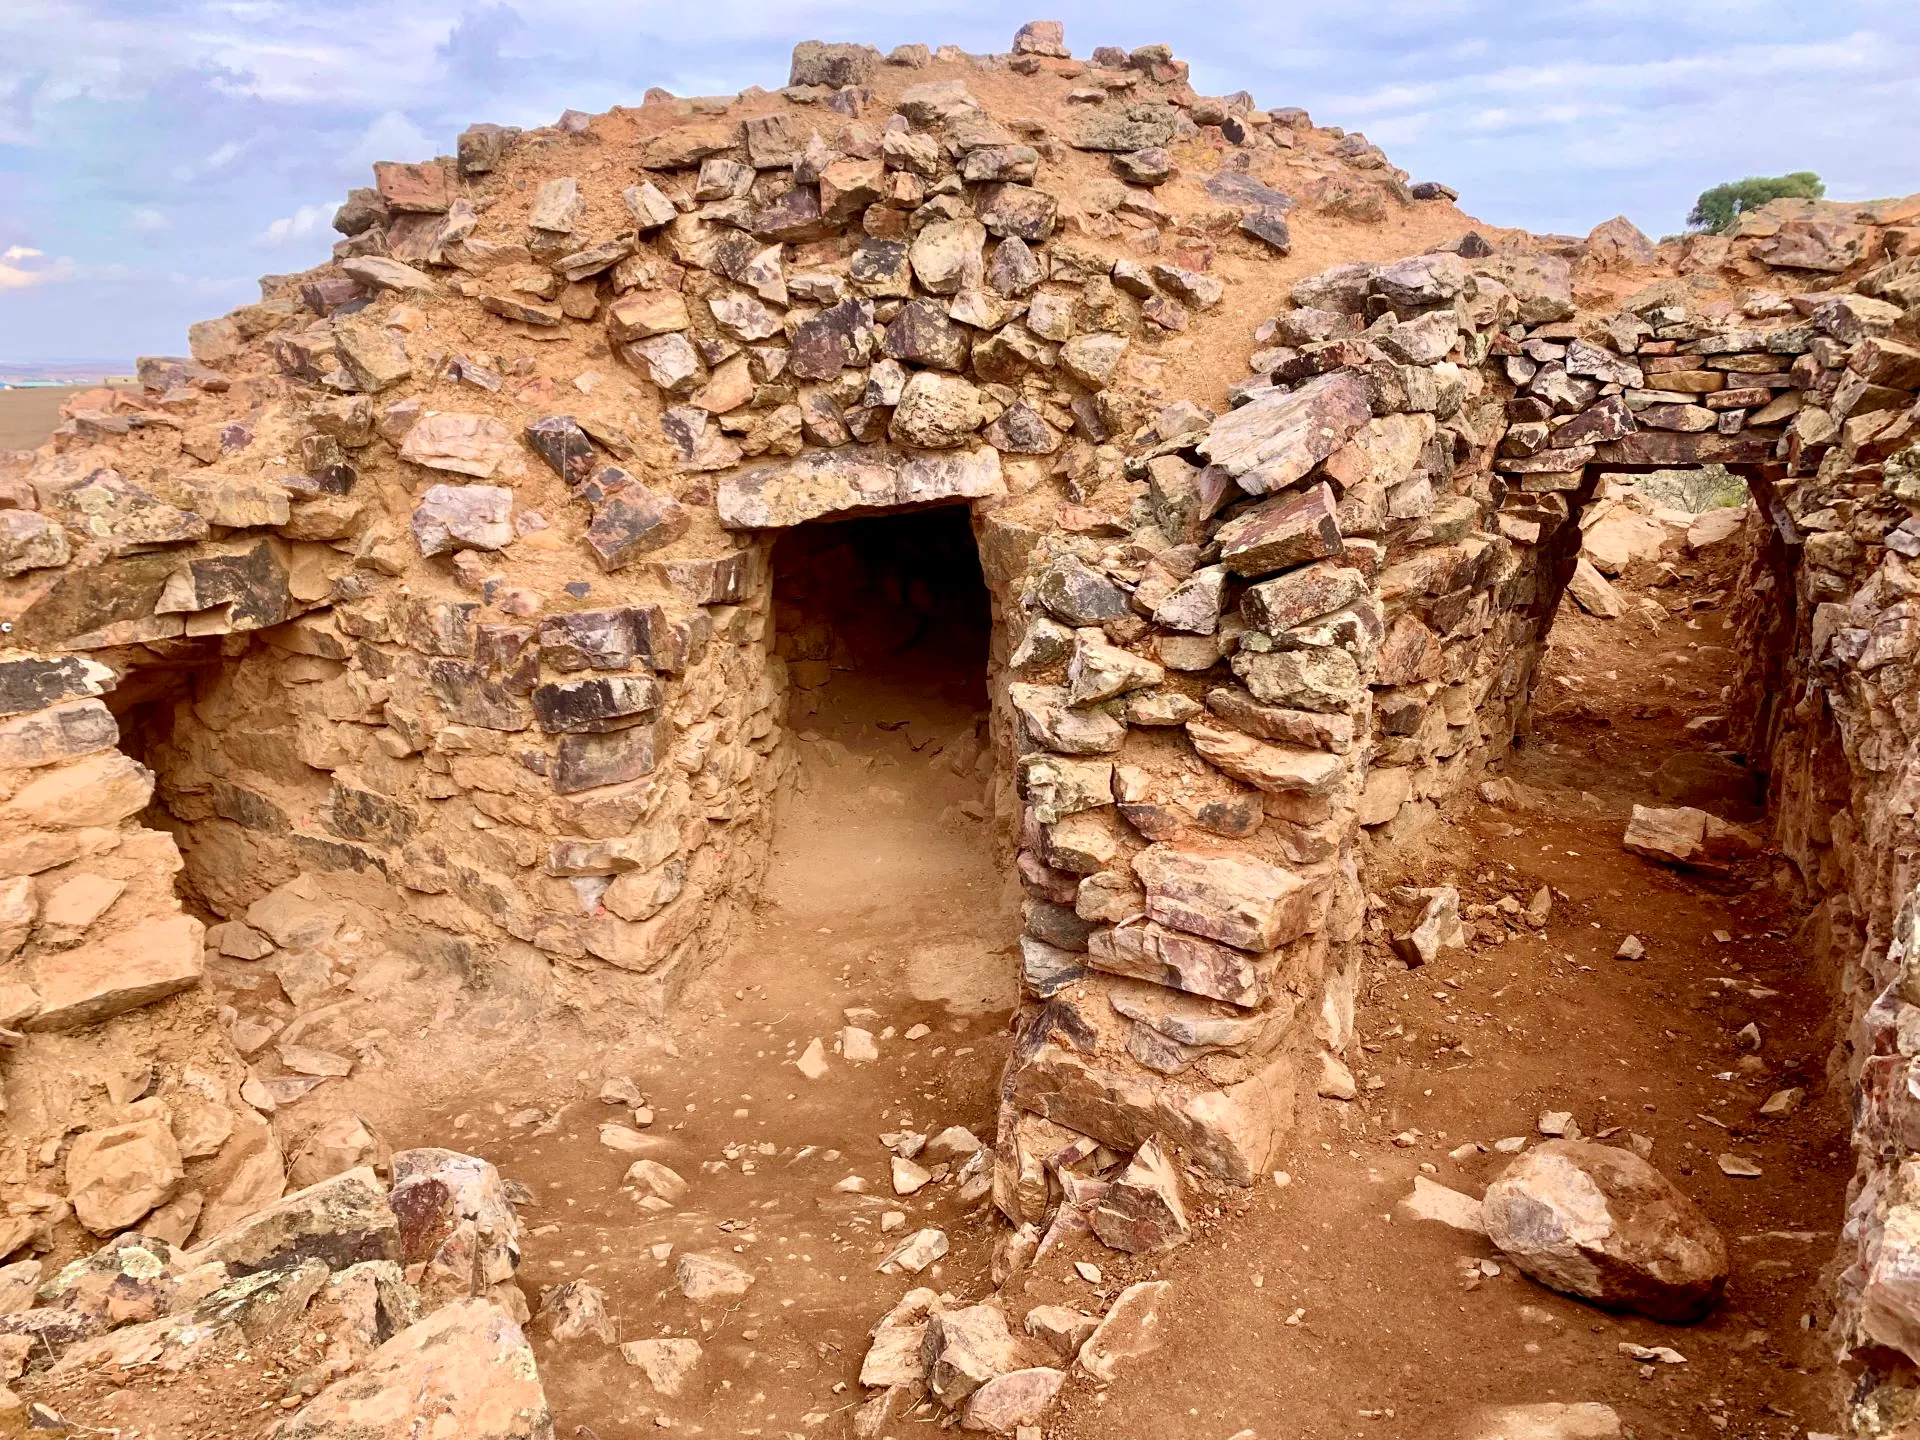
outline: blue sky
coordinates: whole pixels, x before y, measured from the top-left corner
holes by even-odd
[[[921,0],[707,0],[699,5],[563,0],[8,0],[0,6],[0,362],[179,351],[187,323],[256,298],[255,275],[304,268],[326,257],[332,209],[375,159],[419,159],[446,152],[465,123],[549,124],[563,110],[635,102],[654,83],[687,95],[783,83],[790,45],[805,37],[1004,49],[1030,8],[995,3],[925,5]],[[1203,94],[1248,89],[1262,106],[1306,105],[1318,121],[1362,130],[1416,177],[1443,179],[1461,189],[1463,206],[1491,222],[1578,233],[1620,212],[1654,235],[1678,230],[1698,190],[1745,174],[1817,169],[1838,199],[1920,191],[1920,0],[1220,0],[1188,7],[1121,2],[1053,7],[1078,55],[1100,44],[1172,43]]]

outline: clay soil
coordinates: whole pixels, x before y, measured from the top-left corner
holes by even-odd
[[[78,389],[63,387],[35,387],[31,388],[0,390],[0,450],[31,449],[43,443],[60,420],[59,408]]]
[[[1289,1179],[1230,1201],[1232,1221],[1156,1266],[1176,1297],[1167,1345],[1104,1392],[1076,1389],[1049,1434],[1078,1440],[1141,1433],[1229,1436],[1448,1438],[1477,1405],[1597,1401],[1612,1405],[1633,1437],[1793,1437],[1833,1428],[1842,1386],[1828,1359],[1826,1277],[1851,1169],[1843,1084],[1828,1084],[1829,998],[1794,946],[1798,915],[1765,862],[1723,881],[1667,871],[1624,852],[1619,843],[1632,803],[1691,803],[1739,818],[1738,785],[1691,783],[1659,799],[1653,772],[1677,755],[1712,751],[1687,721],[1719,712],[1733,657],[1726,574],[1682,561],[1691,578],[1647,591],[1664,618],[1595,621],[1566,604],[1554,628],[1531,735],[1499,769],[1534,792],[1537,810],[1500,810],[1471,795],[1374,873],[1388,928],[1404,928],[1415,907],[1392,902],[1394,883],[1459,883],[1464,906],[1555,892],[1545,929],[1484,917],[1463,957],[1410,972],[1382,946],[1372,947],[1359,1012],[1361,1098],[1351,1103],[1310,1099],[1281,1165]],[[1570,1111],[1587,1136],[1652,1138],[1652,1159],[1724,1229],[1734,1262],[1725,1304],[1704,1323],[1684,1328],[1605,1314],[1534,1285],[1482,1240],[1394,1212],[1418,1173],[1476,1196],[1508,1160],[1491,1148],[1502,1137],[1530,1136],[1546,1111]],[[1095,1303],[1070,1270],[1044,1266],[1028,1297]],[[1806,1105],[1786,1121],[1757,1117],[1769,1094],[1792,1085],[1807,1090]],[[1621,1343],[1672,1347],[1687,1363],[1643,1366],[1618,1351]],[[1759,1179],[1730,1179],[1716,1164],[1723,1152],[1757,1161]],[[1629,933],[1647,946],[1637,964],[1612,958]],[[1735,1038],[1752,1021],[1763,1039],[1754,1057]]]
[[[1611,1403],[1634,1437],[1794,1437],[1832,1426],[1841,1382],[1828,1363],[1826,1276],[1850,1169],[1842,1086],[1828,1084],[1829,999],[1795,947],[1799,914],[1769,860],[1719,880],[1664,870],[1623,852],[1618,842],[1632,803],[1695,803],[1737,819],[1752,795],[1701,761],[1654,776],[1674,755],[1713,753],[1715,732],[1686,722],[1719,713],[1733,663],[1728,574],[1693,560],[1670,583],[1629,587],[1630,615],[1607,623],[1566,610],[1557,622],[1529,737],[1495,768],[1522,785],[1529,804],[1501,809],[1468,793],[1426,831],[1377,857],[1371,883],[1382,902],[1361,996],[1354,1102],[1305,1098],[1272,1178],[1250,1192],[1195,1186],[1199,1241],[1155,1261],[1123,1257],[1085,1240],[1052,1253],[1004,1294],[1010,1315],[1056,1300],[1096,1313],[1126,1282],[1155,1276],[1175,1282],[1167,1343],[1100,1392],[1070,1384],[1047,1434],[1067,1440],[1124,1435],[1446,1437],[1477,1405],[1554,1400]],[[542,1285],[583,1278],[603,1288],[621,1338],[698,1337],[706,1357],[684,1396],[668,1399],[599,1341],[534,1340],[561,1436],[630,1440],[666,1427],[723,1435],[847,1434],[869,1325],[913,1283],[983,1299],[1000,1224],[985,1201],[962,1206],[952,1177],[907,1198],[892,1194],[882,1133],[964,1125],[989,1142],[1014,993],[1018,902],[989,821],[991,794],[964,738],[985,722],[979,656],[956,666],[953,636],[922,631],[878,636],[888,662],[832,665],[801,719],[795,782],[780,797],[763,899],[668,1021],[608,1037],[605,1017],[555,1021],[527,1042],[519,1003],[504,1006],[483,1067],[445,1056],[460,1085],[418,1086],[419,1065],[363,1071],[326,1103],[367,1113],[393,1145],[447,1144],[489,1157],[533,1194],[521,1277],[535,1305]],[[1476,1195],[1506,1161],[1492,1142],[1536,1133],[1543,1111],[1569,1111],[1587,1135],[1650,1137],[1653,1160],[1724,1227],[1735,1262],[1726,1302],[1706,1323],[1680,1329],[1602,1313],[1533,1285],[1481,1241],[1394,1213],[1418,1173]],[[301,1357],[254,1350],[244,1386],[212,1406],[198,1384],[86,1381],[47,1396],[72,1420],[183,1437],[264,1435]],[[1408,972],[1384,941],[1414,915],[1394,887],[1456,882],[1469,909],[1554,891],[1545,928],[1483,910],[1466,954]],[[673,1258],[691,1250],[726,1256],[757,1276],[739,1302],[696,1310],[672,1285]],[[631,1076],[655,1114],[639,1153],[608,1148],[599,1127],[633,1118],[596,1097],[608,1076]],[[947,1231],[952,1253],[920,1277],[878,1275],[875,1265],[898,1239],[927,1224]],[[622,1177],[641,1153],[692,1182],[678,1209],[649,1212]],[[878,1036],[879,1061],[849,1064],[832,1046],[850,1020]],[[1674,1347],[1687,1363],[1644,1367],[1619,1352],[1621,1342]],[[1791,1119],[1759,1119],[1767,1095],[1794,1085],[1808,1098]],[[816,1036],[827,1043],[828,1074],[806,1081],[792,1063]],[[1757,1161],[1757,1180],[1721,1174],[1722,1152]],[[1628,933],[1646,943],[1639,963],[1612,958]],[[1735,1038],[1752,1021],[1762,1036],[1757,1056]]]
[[[1686,562],[1673,583],[1628,593],[1636,608],[1618,622],[1562,613],[1542,679],[1532,735],[1496,768],[1521,784],[1525,808],[1494,807],[1471,795],[1376,863],[1381,937],[1366,962],[1352,1103],[1306,1097],[1278,1170],[1251,1192],[1195,1184],[1198,1242],[1156,1260],[1117,1255],[1084,1238],[1050,1254],[1004,1293],[1010,1315],[1054,1301],[1096,1312],[1132,1279],[1173,1280],[1168,1341],[1102,1392],[1072,1384],[1046,1433],[1067,1440],[1128,1436],[1449,1437],[1477,1405],[1557,1400],[1608,1402],[1638,1440],[1715,1434],[1783,1440],[1831,1424],[1841,1383],[1827,1363],[1825,1277],[1850,1167],[1841,1089],[1826,1083],[1828,1001],[1794,947],[1797,914],[1766,861],[1722,880],[1683,875],[1627,855],[1618,842],[1631,804],[1659,799],[1742,814],[1737,772],[1693,760],[1676,792],[1672,756],[1712,753],[1711,735],[1685,723],[1717,712],[1732,660],[1726,575]],[[983,719],[979,672],[953,666],[953,637],[921,634],[896,645],[896,664],[836,669],[807,702],[796,782],[780,801],[763,902],[668,1024],[607,1041],[558,1024],[472,1085],[430,1096],[366,1071],[334,1098],[370,1115],[395,1144],[449,1144],[486,1156],[533,1193],[521,1277],[531,1300],[544,1285],[581,1278],[603,1288],[621,1339],[694,1336],[706,1355],[685,1395],[668,1399],[599,1341],[534,1339],[561,1436],[632,1440],[666,1427],[723,1435],[849,1434],[868,1326],[913,1283],[984,1299],[1000,1225],[985,1200],[962,1206],[953,1177],[906,1198],[892,1194],[882,1133],[963,1125],[989,1139],[1012,1009],[1017,906],[985,817],[988,795],[961,739]],[[1493,1141],[1530,1136],[1544,1111],[1569,1111],[1587,1135],[1650,1137],[1657,1163],[1725,1229],[1735,1264],[1725,1304],[1706,1322],[1682,1329],[1605,1314],[1536,1286],[1476,1238],[1395,1213],[1418,1173],[1474,1194],[1506,1163]],[[138,1425],[149,1436],[260,1436],[301,1357],[254,1350],[244,1396],[212,1413],[196,1385],[88,1382],[48,1395],[71,1420]],[[608,1076],[632,1076],[654,1110],[644,1151],[692,1182],[678,1209],[650,1213],[622,1178],[635,1155],[604,1146],[599,1127],[633,1118],[596,1096]],[[1383,941],[1412,917],[1394,887],[1453,882],[1475,920],[1468,953],[1410,972]],[[725,1256],[757,1276],[740,1301],[696,1310],[672,1285],[673,1258],[690,1250]],[[927,1224],[947,1231],[953,1250],[921,1277],[879,1275],[874,1267],[896,1240]],[[878,1062],[850,1064],[831,1049],[848,1017],[880,1038]],[[1531,899],[1543,884],[1555,897],[1544,928],[1475,908]],[[1757,1118],[1766,1096],[1794,1085],[1809,1099],[1789,1120]],[[815,1036],[828,1042],[828,1074],[806,1081],[792,1063]],[[1619,1352],[1621,1342],[1675,1348],[1687,1363],[1644,1366]],[[1757,1161],[1757,1180],[1721,1174],[1722,1152]],[[1612,958],[1628,933],[1646,943],[1644,961]],[[1762,1034],[1757,1057],[1735,1038],[1752,1021]]]

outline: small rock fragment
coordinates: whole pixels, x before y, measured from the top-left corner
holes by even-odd
[[[1481,1201],[1433,1182],[1421,1175],[1414,1178],[1412,1193],[1399,1203],[1399,1211],[1410,1219],[1436,1221],[1462,1232],[1485,1235],[1486,1227]]]
[[[919,1273],[947,1253],[949,1248],[948,1238],[944,1231],[930,1227],[921,1230],[904,1240],[884,1257],[876,1268],[883,1274]]]
[[[744,1295],[754,1282],[754,1277],[742,1268],[718,1256],[699,1253],[687,1253],[678,1258],[675,1269],[675,1281],[684,1296],[695,1303]]]
[[[1098,1384],[1111,1383],[1123,1362],[1152,1353],[1161,1343],[1160,1308],[1173,1285],[1168,1281],[1143,1281],[1127,1287],[1116,1298],[1102,1321],[1080,1350],[1076,1364]]]
[[[624,1361],[641,1369],[655,1392],[668,1397],[679,1397],[704,1353],[698,1340],[669,1338],[635,1341],[620,1345],[619,1350]]]

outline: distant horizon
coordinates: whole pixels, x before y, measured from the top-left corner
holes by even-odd
[[[136,373],[138,357],[110,358],[90,358],[16,361],[0,361],[0,385],[42,378],[63,378],[99,375],[130,375]]]

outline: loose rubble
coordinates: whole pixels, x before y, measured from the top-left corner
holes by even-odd
[[[1474,786],[1523,812],[1527,796],[1484,770],[1524,727],[1548,626],[1564,597],[1622,627],[1666,622],[1619,593],[1679,539],[1695,554],[1751,536],[1751,662],[1726,746],[1775,781],[1770,835],[1695,805],[1636,805],[1621,844],[1654,863],[1731,881],[1779,845],[1843,970],[1861,1171],[1844,1234],[1835,1335],[1861,1355],[1920,1345],[1911,1286],[1915,923],[1910,878],[1911,561],[1920,557],[1920,378],[1911,202],[1774,202],[1724,233],[1653,244],[1622,220],[1572,240],[1469,229],[1440,182],[1413,182],[1368,141],[1243,96],[1201,97],[1166,46],[1072,57],[1058,22],[1032,21],[998,57],[805,41],[781,90],[643,103],[527,131],[475,124],[438,160],[382,161],[339,210],[334,256],[189,334],[189,356],[142,358],[136,388],[76,394],[46,446],[0,457],[0,570],[9,645],[0,659],[0,935],[9,1069],[40,1078],[166,1025],[191,1038],[145,1073],[11,1110],[13,1254],[146,1233],[219,1281],[190,1312],[244,1330],[354,1305],[359,1344],[280,1427],[283,1437],[398,1432],[410,1393],[493,1435],[551,1431],[521,1323],[520,1222],[504,1178],[484,1159],[430,1146],[391,1153],[358,1115],[298,1126],[302,1106],[401,1040],[330,1030],[331,1006],[396,988],[395,951],[461,976],[521,974],[543,1004],[669,1011],[755,899],[773,800],[796,766],[795,704],[834,661],[778,646],[770,562],[775,535],[808,522],[966,504],[995,608],[987,804],[1022,893],[1019,1004],[995,1134],[945,1131],[842,1192],[900,1206],[878,1270],[918,1276],[951,1252],[916,1207],[945,1184],[1003,1217],[1009,1270],[1082,1236],[1136,1258],[1163,1255],[1204,1226],[1189,1186],[1248,1187],[1286,1160],[1300,1096],[1354,1109],[1366,947],[1436,974],[1483,932],[1451,883],[1382,898],[1365,879],[1377,850],[1419,835]],[[1542,1283],[1669,1320],[1705,1314],[1727,1280],[1724,1242],[1647,1163],[1562,1125],[1487,1189],[1487,1235]],[[1157,1344],[1167,1280],[1121,1287],[1090,1336],[1060,1316],[1016,1327],[1001,1299],[922,1312],[922,1351],[889,1341],[877,1424],[919,1384],[963,1425],[1004,1433],[1040,1423],[1064,1384],[1107,1383]],[[592,1127],[644,1211],[688,1201],[643,1091],[609,1080]],[[1734,466],[1754,503],[1681,520],[1617,492],[1603,470]],[[892,1063],[898,1043],[849,1017],[783,1053],[814,1094]],[[1304,235],[1356,260],[1307,276],[1250,326],[1232,295]],[[620,1329],[585,1279],[558,1277],[540,1305],[545,1339],[608,1345]],[[671,1286],[693,1306],[740,1298],[758,1276],[716,1251],[673,1255]],[[185,1301],[133,1337],[42,1316],[45,1345],[180,1349]],[[656,1393],[673,1396],[702,1361],[697,1341],[658,1338],[623,1346]],[[1168,394],[1177,356],[1235,352],[1248,369],[1220,394]],[[1460,234],[1416,255],[1388,243],[1416,215],[1459,216]],[[1471,1228],[1468,1198],[1417,1183],[1411,1209]],[[1514,932],[1561,924],[1546,890],[1508,897]],[[1019,81],[1052,118],[994,114],[980,98]],[[1603,1435],[1594,1406],[1512,1421]],[[167,725],[121,736],[162,692]]]

